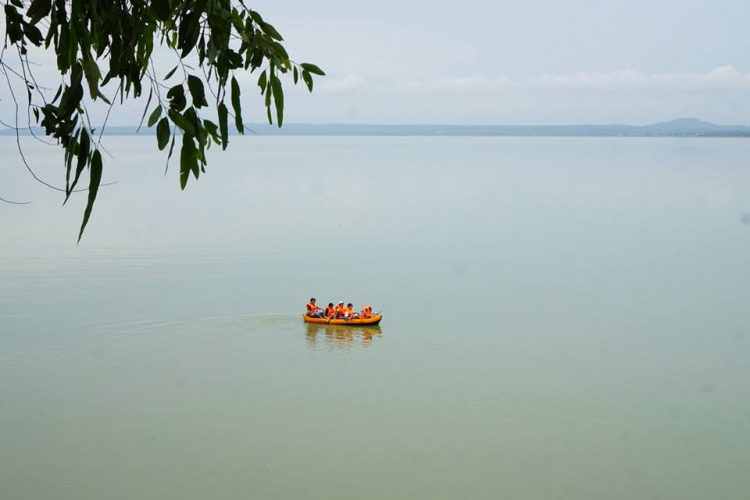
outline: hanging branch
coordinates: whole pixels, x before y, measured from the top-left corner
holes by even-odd
[[[145,83],[149,96],[141,124],[148,113],[147,126],[156,128],[156,145],[160,151],[169,146],[167,165],[173,153],[177,135],[181,136],[179,178],[184,190],[191,176],[197,179],[208,167],[207,151],[214,143],[226,149],[229,143],[229,116],[240,135],[245,133],[241,104],[241,88],[236,76],[238,72],[258,72],[257,84],[264,99],[268,121],[282,126],[284,114],[284,93],[281,79],[284,74],[296,85],[300,80],[312,92],[314,75],[323,76],[324,72],[316,64],[291,62],[278,31],[242,0],[71,0],[4,0],[6,32],[0,63],[15,105],[17,143],[24,165],[35,180],[70,197],[83,177],[88,177],[88,199],[79,233],[79,241],[90,218],[103,177],[102,138],[116,99],[121,103],[141,97]],[[31,168],[22,152],[18,122],[19,105],[8,72],[20,79],[27,93],[27,116],[31,130],[31,114],[47,136],[63,149],[65,169],[65,188],[59,188],[40,179]],[[33,75],[29,52],[31,46],[56,53],[56,68],[62,80],[53,98],[48,100]],[[175,52],[177,65],[162,78],[158,78],[152,60],[155,47],[163,47]],[[109,105],[102,128],[95,130],[91,125],[85,99]],[[14,46],[21,61],[21,73],[11,69],[4,61],[5,47]],[[166,82],[181,68],[182,81],[171,85]],[[205,90],[206,83],[215,101],[215,106],[209,106]],[[110,100],[103,90],[108,84],[117,89]],[[196,59],[199,72],[186,62]],[[154,93],[157,101],[149,110]]]

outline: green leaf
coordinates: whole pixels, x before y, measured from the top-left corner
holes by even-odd
[[[79,42],[77,33],[74,25],[71,23],[69,27],[70,31],[70,43],[69,48],[70,52],[69,56],[69,60],[71,64],[75,64],[78,58],[78,54]]]
[[[267,23],[263,23],[262,22],[261,27],[265,33],[266,33],[272,38],[279,41],[283,41],[283,39],[276,29],[271,25]]]
[[[202,12],[199,10],[192,10],[185,16],[181,20],[179,24],[179,31],[178,48],[182,48],[181,57],[184,58],[196,47],[201,29],[201,16]]]
[[[180,163],[180,181],[181,189],[185,189],[189,176],[190,172],[198,172],[198,165],[195,146],[192,135],[184,134],[183,137],[183,142],[181,150]]]
[[[81,134],[77,134],[75,138],[71,137],[68,138],[67,145],[64,145],[65,150],[64,157],[64,161],[66,169],[66,192],[69,186],[69,180],[73,157],[76,155],[76,151],[78,147],[76,140]]]
[[[176,131],[175,129],[172,134],[172,138],[170,147],[166,163],[165,170],[165,176],[166,174],[169,166],[169,162],[172,156],[175,143]]]
[[[82,128],[80,129],[75,136],[76,140],[74,145],[70,143],[64,148],[66,148],[64,157],[65,161],[66,169],[66,194],[69,193],[70,185],[70,176],[72,165],[72,160],[73,156],[77,155],[81,152],[80,142],[79,142]],[[63,205],[66,203],[64,201]]]
[[[308,63],[302,63],[300,66],[306,71],[310,73],[322,76],[325,76],[325,74],[319,67],[314,64]]]
[[[44,39],[39,29],[35,25],[27,23],[23,23],[23,31],[26,38],[30,42],[37,47],[41,45]]]
[[[253,20],[259,25],[265,24],[261,16],[258,12],[254,11],[250,11],[250,15]]]
[[[7,25],[7,36],[11,43],[14,44],[21,42],[23,39],[23,32],[22,28],[23,24],[23,19],[22,15],[18,13],[16,7],[6,4],[4,8],[5,14],[5,21]]]
[[[267,83],[267,75],[265,71],[263,71],[260,75],[257,82],[258,86],[261,88],[261,92],[262,94],[265,90]]]
[[[196,151],[196,156],[199,162],[205,165],[206,161],[206,160],[203,147],[201,144],[201,147],[197,148]],[[194,168],[193,173],[196,179],[198,179],[199,175],[199,170]]]
[[[185,111],[183,115],[185,119],[189,121],[192,126],[195,133],[193,134],[201,147],[205,145],[207,135],[201,121],[198,116],[194,107],[190,107]]]
[[[170,108],[171,108],[177,111],[181,111],[186,107],[187,103],[184,92],[184,86],[180,84],[175,86],[174,86],[168,91],[167,96],[170,101]]]
[[[151,4],[154,12],[158,18],[162,21],[166,21],[170,19],[171,15],[171,9],[169,0],[152,0]]]
[[[57,24],[53,21],[50,22],[50,27],[47,31],[47,35],[45,39],[45,46],[44,44],[45,49],[49,49],[49,48],[52,43],[56,38],[57,34]],[[10,26],[9,29],[10,31]]]
[[[64,84],[61,84],[58,88],[55,95],[52,100],[51,103],[55,103],[61,95],[62,92],[64,87]]]
[[[79,234],[78,241],[79,243],[89,221],[97,195],[101,180],[102,174],[102,159],[99,150],[95,150],[91,159],[90,166],[90,182],[88,192],[88,200]]]
[[[97,97],[106,103],[106,104],[111,105],[111,103],[109,99],[99,90],[97,93]]]
[[[266,107],[270,107],[273,91],[273,86],[268,84],[266,89],[265,96],[265,100],[264,102]]]
[[[57,53],[57,59],[58,69],[63,73],[67,71],[70,67],[70,31],[67,24],[62,26],[58,40]]]
[[[153,90],[152,88],[149,92],[149,95],[146,106],[144,108],[142,116],[137,130],[136,133],[138,133],[140,129],[141,128],[150,104],[152,98]]]
[[[76,170],[73,182],[66,193],[66,197],[63,204],[65,204],[75,188],[79,180],[80,176],[86,165],[90,151],[91,141],[87,131],[84,127],[81,132],[80,145],[78,154],[78,158]]]
[[[234,27],[236,31],[241,35],[244,31],[244,27],[242,19],[239,12],[236,8],[232,8],[231,20]]]
[[[299,75],[298,72],[298,68],[295,66],[294,65],[293,72],[293,81],[295,85],[298,83],[298,79]]]
[[[303,69],[302,74],[302,78],[305,83],[307,86],[310,92],[312,92],[313,88],[313,81],[312,77],[308,71]]]
[[[48,15],[51,9],[52,4],[52,0],[33,0],[26,13],[27,17],[31,18],[31,23],[34,24],[38,23],[40,20]]]
[[[222,149],[226,150],[228,143],[228,111],[226,106],[223,102],[218,105],[219,125],[221,134],[222,144]]]
[[[166,80],[173,76],[175,72],[178,68],[178,66],[176,66],[171,70],[170,70],[164,78],[164,80]]]
[[[82,65],[84,74],[88,84],[90,96],[95,100],[99,93],[99,82],[101,78],[101,74],[99,66],[93,59],[91,55],[87,55],[82,58]]]
[[[194,136],[195,134],[195,130],[190,120],[183,115],[178,112],[173,110],[169,110],[168,114],[173,123],[177,126],[187,135]]]
[[[280,79],[276,75],[272,75],[272,79],[273,95],[277,113],[277,123],[278,127],[281,127],[283,122],[284,102],[284,98],[282,86]]]
[[[231,82],[231,101],[235,116],[235,124],[238,131],[242,134],[244,134],[244,125],[242,119],[240,95],[241,96],[239,84],[233,75]]]
[[[213,122],[207,119],[206,118],[203,122],[205,130],[210,134],[209,143],[211,138],[216,142],[220,142],[220,137],[218,131],[218,126]]]
[[[149,117],[147,124],[149,128],[154,126],[161,116],[163,109],[160,103],[153,111]]]
[[[158,145],[159,150],[163,150],[167,145],[169,141],[170,135],[170,128],[168,119],[164,116],[159,122],[156,129]]]
[[[60,117],[69,117],[76,111],[83,97],[83,89],[79,82],[79,84],[66,88],[62,95],[58,111]]]
[[[202,81],[198,77],[193,75],[188,75],[188,87],[192,97],[193,103],[195,107],[199,108],[203,106],[208,106],[205,96],[204,85]]]

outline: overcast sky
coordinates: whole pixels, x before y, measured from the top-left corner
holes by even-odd
[[[262,0],[254,3],[260,11],[281,29],[295,58],[318,62],[330,75],[315,94],[289,104],[289,121],[400,123],[598,123],[623,122],[640,124],[683,116],[694,116],[723,123],[750,123],[750,2],[737,0],[535,0],[513,1],[463,0],[457,3],[422,0],[381,0],[377,2],[289,0],[281,1]]]
[[[647,123],[682,117],[696,117],[724,124],[750,124],[750,2],[735,0],[565,0],[487,1],[440,2],[423,0],[385,0],[363,2],[354,0],[260,0],[249,3],[283,34],[293,60],[315,62],[329,74],[317,82],[315,93],[287,91],[286,122],[325,123],[425,123],[492,124]],[[241,79],[246,86],[244,107],[247,122],[264,121],[265,113],[255,87],[256,76]],[[113,114],[111,124],[134,124],[141,116],[132,105]],[[175,64],[164,62],[164,73]]]

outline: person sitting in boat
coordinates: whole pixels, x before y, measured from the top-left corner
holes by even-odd
[[[333,303],[329,303],[324,312],[324,316],[329,319],[334,317],[335,313],[335,308]]]
[[[364,319],[368,319],[373,317],[373,312],[372,307],[368,305],[361,311],[360,316],[360,317]]]
[[[346,308],[344,317],[348,320],[351,319],[356,319],[360,317],[359,313],[355,313],[353,308],[353,304],[352,303],[348,303]]]
[[[310,317],[317,318],[322,317],[321,311],[323,310],[317,306],[315,298],[311,298],[309,303],[308,301],[306,306],[307,310],[307,315]]]
[[[336,306],[334,311],[334,315],[336,319],[341,319],[345,318],[346,308],[343,301],[340,301]]]

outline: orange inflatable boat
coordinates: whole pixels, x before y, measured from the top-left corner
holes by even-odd
[[[304,321],[310,323],[338,325],[357,325],[361,326],[374,325],[378,325],[382,319],[382,315],[379,314],[375,315],[370,318],[342,319],[314,318],[306,314],[302,316]]]

